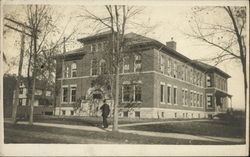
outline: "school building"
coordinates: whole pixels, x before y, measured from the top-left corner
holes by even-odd
[[[119,116],[124,117],[153,118],[205,118],[220,112],[225,112],[230,106],[232,96],[228,92],[228,87],[227,80],[230,76],[218,68],[189,58],[176,51],[176,41],[170,41],[165,44],[153,39],[133,33],[129,33],[124,35],[128,47],[121,63],[120,78],[120,93]],[[77,40],[84,46],[75,50],[66,52],[62,55],[56,56],[56,87],[59,91],[56,95],[56,106],[55,115],[80,115],[84,116],[99,115],[93,113],[94,110],[98,112],[98,108],[101,104],[103,99],[107,99],[112,109],[113,101],[108,93],[102,88],[98,90],[92,83],[101,75],[106,75],[109,63],[105,57],[109,48],[111,34],[110,31],[79,39]],[[78,102],[78,108],[76,107]]]

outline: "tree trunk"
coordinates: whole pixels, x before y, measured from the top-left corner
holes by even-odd
[[[119,66],[118,66],[116,71],[115,80],[115,96],[114,109],[113,124],[113,131],[118,131],[118,112],[119,96]]]
[[[30,111],[30,115],[29,124],[32,125],[33,125],[33,116],[34,108],[35,96],[35,92],[36,88],[35,90],[36,74],[36,70],[37,66],[36,68],[37,52],[37,31],[35,30],[33,34],[34,40],[34,58],[33,62],[34,62],[32,81],[33,81],[32,86],[32,93],[31,100]]]
[[[20,83],[20,81],[22,72],[23,58],[24,53],[25,39],[24,28],[23,28],[21,36],[21,44],[20,57],[19,64],[18,75],[16,85],[15,95],[15,99],[12,110],[12,116],[13,124],[16,124],[17,120],[16,118],[17,114],[17,108],[19,100]]]

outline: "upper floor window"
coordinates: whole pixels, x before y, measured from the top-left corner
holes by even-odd
[[[177,76],[177,64],[175,60],[173,63],[173,77],[176,78]]]
[[[95,59],[94,58],[91,62],[91,74],[92,76],[97,75],[97,60]]]
[[[76,63],[72,63],[71,68],[71,75],[72,77],[76,77],[77,75],[77,67]]]
[[[211,87],[211,76],[210,75],[206,75],[206,83],[207,87]]]
[[[182,89],[182,104],[185,105],[185,99],[186,101],[185,95],[186,97],[185,93],[185,89]]]
[[[125,56],[123,59],[123,73],[125,73],[129,72],[130,67],[129,64],[129,56]]]
[[[167,75],[170,75],[171,73],[171,61],[169,57],[167,60]]]
[[[135,59],[134,66],[135,67],[134,70],[136,72],[140,72],[142,68],[142,62],[141,55],[139,54],[137,55],[135,55]]]
[[[160,55],[160,72],[163,73],[164,73],[164,59],[162,55]]]
[[[193,84],[194,84],[198,83],[196,82],[197,80],[196,78],[197,74],[196,76],[196,72],[197,71],[193,70]]]
[[[190,83],[193,83],[193,69],[191,67],[190,72]]]
[[[96,52],[97,50],[97,44],[92,44],[91,49],[92,47],[91,51],[93,52]]]
[[[67,78],[69,77],[69,67],[65,65],[64,64],[63,71],[64,72],[63,74],[64,76],[62,77]]]
[[[107,66],[106,61],[102,59],[100,62],[100,74],[107,74],[108,70],[107,72]]]

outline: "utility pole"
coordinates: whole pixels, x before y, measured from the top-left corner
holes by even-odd
[[[14,96],[14,102],[12,110],[12,116],[13,124],[16,124],[17,120],[16,119],[17,112],[17,108],[19,101],[19,97],[20,85],[20,81],[22,72],[23,58],[25,46],[25,34],[24,34],[25,32],[24,27],[22,28],[21,41],[20,57],[19,64],[18,73],[16,85],[16,88]]]

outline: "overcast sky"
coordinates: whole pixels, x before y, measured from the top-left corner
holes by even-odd
[[[202,58],[209,57],[213,54],[219,50],[206,46],[197,41],[188,38],[182,33],[189,30],[188,20],[188,16],[191,12],[191,6],[168,6],[164,5],[156,6],[152,6],[146,5],[142,14],[138,16],[138,21],[155,27],[151,30],[145,35],[155,39],[163,43],[170,40],[173,36],[173,40],[177,42],[177,51],[188,57],[192,59],[198,59]],[[233,77],[228,80],[228,92],[233,95],[233,108],[244,108],[243,78],[242,71],[239,63],[230,61],[220,64],[218,67]],[[79,6],[71,5],[72,6],[65,5],[63,6],[59,5],[53,6],[57,13],[62,13],[62,18],[59,24],[62,29],[68,22],[70,18],[71,19],[66,31],[69,34],[72,30],[72,28],[77,27],[78,29],[78,34],[74,38],[81,38],[94,33],[93,29],[88,23],[80,22],[76,19],[76,15],[80,14],[81,10]],[[15,40],[20,40],[20,35],[15,32],[10,31],[4,40],[4,51],[8,59],[19,55],[19,51],[16,47]],[[15,5],[16,6],[10,5],[12,6],[4,6],[4,13],[9,13],[15,10],[20,14],[22,14],[22,7]],[[102,14],[102,6],[85,6],[98,14]],[[133,31],[144,35],[146,31],[140,28],[131,29],[126,33]],[[67,45],[67,50],[69,50],[81,46],[76,44],[75,46]],[[221,14],[215,17],[224,19],[223,14]],[[4,68],[8,68],[5,65]]]

